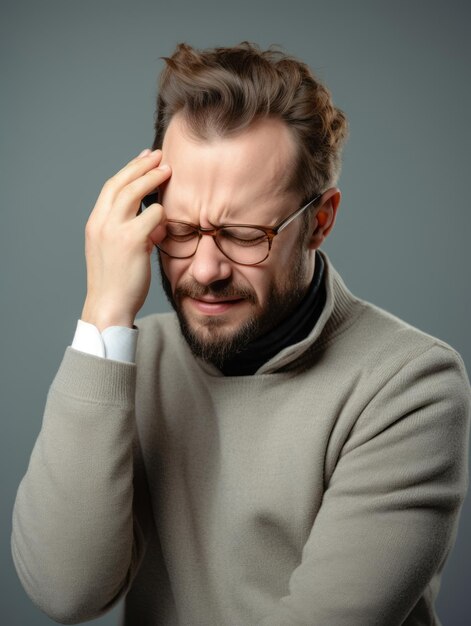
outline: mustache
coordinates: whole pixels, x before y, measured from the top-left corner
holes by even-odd
[[[249,288],[225,281],[220,281],[212,283],[208,285],[203,285],[195,281],[187,281],[176,287],[174,294],[175,298],[188,297],[196,299],[207,296],[212,296],[220,298],[234,298],[246,300],[253,304],[257,304],[257,298],[254,292]]]

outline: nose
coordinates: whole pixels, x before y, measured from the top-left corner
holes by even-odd
[[[200,240],[197,250],[191,261],[191,265],[189,271],[193,278],[201,284],[208,285],[217,281],[225,280],[231,276],[232,272],[232,265],[230,260],[220,251],[212,237],[207,235],[203,235]]]

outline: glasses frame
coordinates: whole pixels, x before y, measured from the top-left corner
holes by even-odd
[[[207,235],[213,238],[214,243],[224,256],[234,263],[246,266],[254,266],[264,262],[268,257],[272,247],[273,239],[298,217],[321,198],[322,194],[318,194],[307,203],[290,214],[275,226],[270,227],[252,224],[240,224],[229,223],[211,228],[205,228],[189,222],[170,219],[166,220],[167,223],[183,224],[192,228],[198,233],[198,239],[195,250],[192,254],[181,257],[177,257],[168,253],[157,244],[156,245],[159,250],[170,258],[183,259],[187,259],[193,257],[196,253],[200,242],[203,235]],[[262,259],[254,263],[244,263],[233,259],[227,255],[218,242],[217,235],[222,228],[245,227],[259,229],[265,233],[268,241],[268,248],[266,256]],[[142,202],[146,208],[157,200],[157,194],[150,194],[143,199]]]

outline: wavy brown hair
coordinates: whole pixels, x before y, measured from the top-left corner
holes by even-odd
[[[190,132],[199,139],[206,140],[216,136],[235,135],[245,130],[255,121],[265,117],[274,116],[282,119],[290,129],[298,147],[297,161],[289,185],[289,191],[297,191],[306,201],[336,184],[340,171],[341,152],[347,133],[347,121],[343,112],[334,106],[330,92],[317,79],[307,65],[273,48],[264,51],[254,44],[245,41],[234,47],[216,48],[199,51],[184,43],[179,44],[171,57],[164,57],[166,66],[161,74],[157,106],[153,149],[161,148],[165,132],[175,113],[181,113]]]

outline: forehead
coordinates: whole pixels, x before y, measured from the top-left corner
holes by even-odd
[[[164,138],[163,147],[163,160],[172,166],[172,175],[165,191],[165,207],[173,218],[194,219],[202,212],[210,219],[218,222],[232,220],[249,220],[253,223],[271,223],[279,210],[280,203],[286,203],[290,195],[286,190],[296,162],[296,146],[290,131],[286,124],[280,119],[268,118],[258,121],[237,135],[226,137],[215,136],[205,141],[192,136],[182,116],[177,114],[171,121]]]

